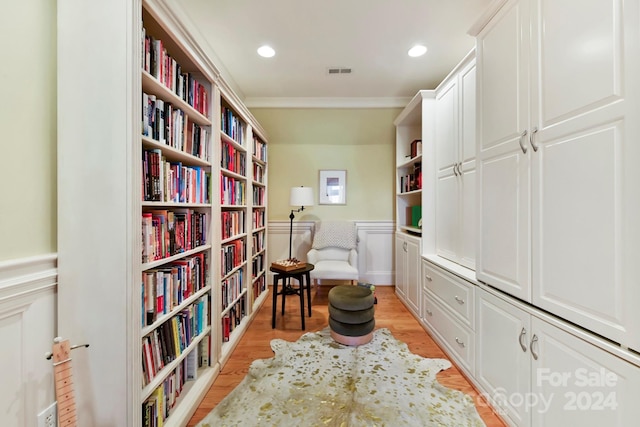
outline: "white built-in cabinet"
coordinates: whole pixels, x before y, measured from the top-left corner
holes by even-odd
[[[486,24],[478,27],[477,51],[478,94],[478,226],[477,279],[630,348],[640,349],[640,289],[637,285],[640,274],[640,174],[637,167],[640,157],[639,137],[640,65],[640,14],[638,1],[606,0],[591,1],[587,8],[583,1],[520,0],[507,2]]]
[[[414,314],[414,315],[419,318],[420,308],[420,238],[403,233],[397,232],[395,240],[395,260],[396,282],[396,291],[397,295]]]
[[[491,290],[478,288],[476,294],[476,371],[473,379],[496,410],[510,424],[520,426],[559,426],[563,425],[596,426],[626,426],[635,425],[640,416],[640,408],[637,404],[637,392],[640,388],[640,376],[637,366],[582,339],[584,333],[569,325],[561,323],[542,312],[529,310],[524,306]],[[600,340],[600,345],[607,346]]]
[[[474,375],[475,369],[475,318],[474,314],[476,286],[429,261],[422,259],[422,303],[420,319],[431,333],[433,338],[444,348],[456,364],[470,377]]]
[[[423,250],[422,243],[425,239],[433,243],[435,230],[435,207],[433,203],[425,204],[423,200],[432,200],[435,192],[435,184],[432,178],[435,165],[433,156],[434,148],[433,144],[435,109],[435,91],[419,91],[393,122],[396,127],[396,192],[395,196],[396,228],[395,246],[394,253],[396,294],[406,304],[416,317],[420,316],[421,291],[420,286],[420,256]],[[406,180],[415,179],[416,167],[418,165],[421,176],[419,188],[407,188]],[[416,206],[420,208],[422,223],[418,227],[415,220],[411,221],[411,208]],[[419,140],[421,145],[421,150],[412,150],[412,144]]]
[[[435,150],[436,178],[435,219],[435,254],[471,269],[475,269],[475,240],[476,208],[475,204],[476,182],[475,154],[476,150],[476,124],[475,120],[476,98],[475,52],[471,51],[463,60],[436,89]]]

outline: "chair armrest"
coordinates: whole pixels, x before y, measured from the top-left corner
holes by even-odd
[[[356,250],[357,249],[351,249],[349,255],[349,264],[357,269],[358,269],[358,254]]]
[[[311,264],[316,264],[318,260],[318,251],[315,249],[310,249],[307,254],[307,262]]]

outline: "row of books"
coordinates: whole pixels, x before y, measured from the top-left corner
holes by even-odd
[[[228,342],[231,334],[235,328],[240,324],[242,320],[246,315],[246,294],[241,297],[238,300],[227,312],[222,318],[222,342]]]
[[[182,68],[173,57],[170,56],[162,40],[152,37],[143,26],[142,37],[142,69],[150,74],[162,84],[195,109],[205,116],[209,118],[209,94],[205,87],[190,73],[182,72]]]
[[[241,295],[244,289],[244,273],[242,269],[240,269],[222,281],[221,284],[222,309],[223,311],[234,301]]]
[[[207,296],[203,296],[196,302],[169,319],[142,339],[142,359],[144,384],[150,383],[160,371],[184,352],[197,336],[201,334],[209,323],[209,304]]]
[[[245,232],[245,216],[246,214],[244,210],[236,210],[232,211],[221,211],[221,234],[222,240],[228,239],[234,236],[236,236]]]
[[[254,278],[264,271],[265,264],[264,261],[264,254],[263,253],[256,255],[252,260],[252,277]]]
[[[240,119],[232,109],[227,106],[223,105],[221,108],[221,130],[227,135],[233,139],[240,144],[244,146],[245,131],[246,127],[245,123]]]
[[[155,269],[144,271],[142,275],[142,296],[144,317],[142,327],[153,324],[159,316],[170,313],[184,301],[208,285],[207,276],[208,262],[206,252],[198,254],[175,261],[168,265]]]
[[[153,209],[142,211],[142,262],[145,263],[159,260],[191,250],[206,244],[207,240],[209,214],[205,212],[199,212],[192,209]]]
[[[222,277],[224,277],[237,267],[246,261],[246,251],[244,239],[238,239],[221,247],[221,269]]]
[[[265,275],[263,274],[255,280],[254,280],[252,285],[253,289],[253,302],[255,302],[260,295],[266,290],[266,284]]]
[[[155,201],[181,203],[197,203],[206,204],[210,203],[209,193],[210,179],[210,173],[198,166],[186,166],[179,162],[168,162],[160,149],[142,150],[142,196],[144,201]]]
[[[253,204],[261,206],[265,204],[264,203],[266,191],[265,187],[253,187]]]
[[[239,174],[244,176],[246,172],[246,153],[242,151],[237,150],[233,145],[225,141],[223,141],[221,145],[221,166],[222,168]]]
[[[221,178],[220,201],[222,205],[228,205],[241,206],[246,204],[246,186],[245,182],[235,179],[235,178],[222,175]]]
[[[259,183],[264,183],[264,169],[265,169],[263,165],[259,163],[254,163],[253,166],[253,180]]]
[[[254,255],[264,250],[265,246],[265,231],[263,230],[252,234],[252,255]]]
[[[412,171],[400,177],[400,193],[418,190],[422,188],[422,182],[421,163],[415,163],[413,167]]]
[[[198,368],[209,365],[209,341],[206,336],[177,366],[167,377],[160,386],[155,389],[142,405],[142,427],[162,427],[169,416],[179,397],[183,390],[186,383],[197,378]]]
[[[252,225],[253,229],[255,229],[265,227],[265,210],[263,209],[254,209],[252,212]]]
[[[146,136],[175,149],[200,158],[209,161],[210,157],[209,147],[210,133],[209,129],[189,120],[189,116],[182,110],[174,107],[171,103],[158,98],[154,95],[142,93],[142,135]]]
[[[259,160],[266,162],[267,160],[267,149],[266,144],[262,141],[256,136],[254,134],[253,139],[253,156]]]

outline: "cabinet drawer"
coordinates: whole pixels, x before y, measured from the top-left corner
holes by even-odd
[[[435,297],[439,299],[442,304],[454,313],[459,316],[463,323],[474,330],[474,285],[457,278],[425,262],[423,265],[423,288],[432,292]]]
[[[466,326],[459,320],[449,314],[430,291],[423,292],[423,319],[431,331],[440,338],[447,351],[456,362],[467,370],[472,376],[474,373],[474,365],[475,333]]]

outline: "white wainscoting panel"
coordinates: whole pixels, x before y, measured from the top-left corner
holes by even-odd
[[[37,426],[37,414],[55,401],[53,370],[52,362],[45,359],[45,353],[51,350],[57,327],[57,279],[56,254],[0,262],[0,340],[1,344],[0,357],[0,417],[3,427]]]
[[[392,221],[355,221],[359,240],[358,245],[360,280],[379,285],[392,285],[394,276],[393,255],[393,241],[396,224]],[[269,221],[268,228],[268,246],[267,267],[275,260],[288,258],[290,221]],[[294,220],[292,234],[292,256],[305,262],[307,253],[311,246],[316,222],[310,221],[298,221]],[[268,283],[273,284],[273,274],[269,273]]]
[[[381,221],[359,221],[356,223],[359,241],[358,245],[360,281],[365,281],[377,285],[394,285],[394,259],[393,255],[395,224],[393,221],[380,222]]]

